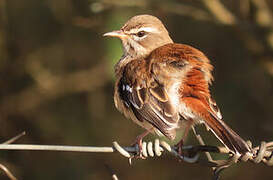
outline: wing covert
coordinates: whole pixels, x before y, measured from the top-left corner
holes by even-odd
[[[125,69],[123,77],[119,80],[118,89],[119,95],[123,102],[126,107],[131,110],[137,119],[141,122],[146,121],[153,125],[157,129],[166,136],[171,139],[175,139],[175,130],[178,125],[179,116],[177,111],[172,105],[169,97],[165,87],[154,79],[150,74],[139,74],[129,71],[133,68],[126,67],[129,69]]]

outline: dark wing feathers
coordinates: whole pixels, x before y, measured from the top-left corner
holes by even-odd
[[[163,86],[158,85],[158,86],[151,88],[149,88],[149,91],[151,94],[152,95],[156,98],[161,102],[167,102],[168,100],[168,96]]]
[[[137,73],[130,72],[131,68],[129,66],[126,72],[125,68],[124,75],[120,80],[118,88],[119,96],[123,100],[124,104],[127,108],[132,110],[133,113],[140,122],[147,121],[159,130],[163,134],[170,139],[174,139],[176,134],[175,129],[177,127],[178,119],[178,113],[174,111],[170,103],[168,95],[164,87],[157,82],[152,78],[146,78],[143,74],[139,77]]]
[[[141,97],[141,95],[140,97],[138,92],[140,92],[134,88],[132,88],[132,92],[130,92],[128,93],[129,99],[131,104],[132,103],[135,108],[140,109],[143,107],[144,101]]]
[[[159,131],[167,137],[171,139],[174,139],[175,137],[175,133],[176,133],[174,129],[170,129],[169,125],[165,123],[167,121],[162,121],[164,117],[163,117],[161,112],[155,109],[154,108],[154,107],[148,104],[144,104],[143,108],[140,109],[132,108],[132,110],[134,114],[138,119],[143,121],[144,120],[148,122],[158,129]]]

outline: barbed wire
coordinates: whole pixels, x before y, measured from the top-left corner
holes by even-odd
[[[263,163],[268,166],[273,166],[273,142],[267,142],[262,141],[260,145],[252,148],[252,144],[249,140],[247,143],[252,151],[243,155],[232,154],[226,147],[205,145],[203,140],[199,134],[194,131],[194,133],[199,141],[200,145],[190,146],[182,146],[182,155],[178,152],[178,148],[175,146],[171,146],[166,142],[155,138],[154,142],[150,141],[148,142],[144,141],[141,150],[138,145],[127,147],[122,147],[118,142],[114,141],[112,147],[104,147],[82,146],[51,145],[18,144],[10,144],[25,134],[24,132],[1,144],[0,145],[0,150],[14,150],[47,151],[59,151],[82,152],[108,153],[119,152],[123,156],[129,159],[129,163],[132,164],[132,159],[140,155],[145,159],[149,157],[160,156],[165,152],[167,152],[173,155],[178,158],[178,159],[188,163],[196,163],[207,166],[213,168],[214,174],[213,179],[219,179],[220,172],[224,169],[236,163],[241,162],[245,162],[249,161],[255,163]],[[211,153],[229,154],[231,156],[226,160],[213,160],[210,154]],[[16,177],[9,171],[7,167],[0,163],[0,169],[12,180],[16,180]],[[199,158],[201,153],[205,153],[207,160]]]

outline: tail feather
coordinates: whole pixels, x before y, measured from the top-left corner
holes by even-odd
[[[219,140],[230,150],[234,153],[245,154],[245,153],[250,151],[249,147],[248,146],[244,140],[235,132],[227,125],[225,124],[223,120],[219,119],[214,118],[216,117],[211,116],[207,122],[206,120],[206,123]]]

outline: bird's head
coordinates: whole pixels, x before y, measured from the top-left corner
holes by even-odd
[[[130,56],[133,58],[144,58],[148,55],[155,49],[163,45],[173,42],[169,35],[167,30],[159,19],[153,16],[149,15],[139,15],[133,17],[127,21],[123,27],[119,30],[110,32],[104,34],[104,36],[118,37],[122,42],[125,56]]]

